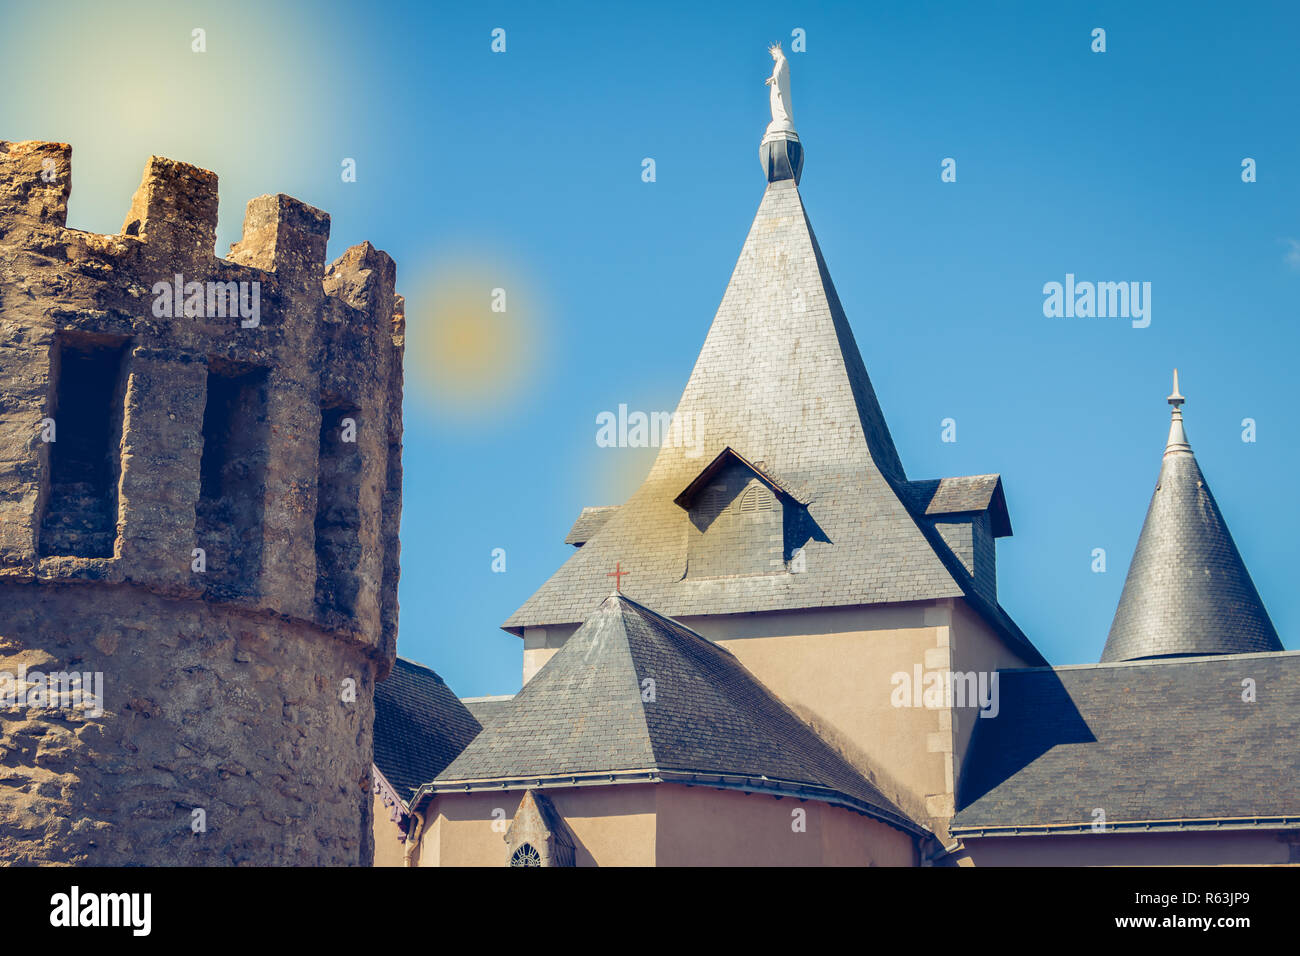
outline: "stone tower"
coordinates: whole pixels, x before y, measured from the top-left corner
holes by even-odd
[[[118,236],[66,229],[71,149],[63,143],[0,143],[0,862],[95,864],[370,864],[372,855],[370,779],[374,683],[386,677],[395,655],[401,478],[403,309],[391,257],[362,242],[325,268],[329,215],[283,194],[249,202],[242,237],[224,260],[214,255],[218,207],[217,176],[197,167],[152,156]]]

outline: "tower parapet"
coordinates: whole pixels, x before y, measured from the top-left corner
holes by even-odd
[[[151,156],[119,235],[100,235],[66,228],[72,150],[64,143],[0,143],[0,742],[7,778],[0,792],[0,858],[24,862],[145,863],[368,863],[371,852],[369,774],[374,681],[386,676],[395,655],[401,471],[403,311],[392,258],[363,242],[326,267],[329,214],[282,194],[249,202],[242,237],[224,260],[214,255],[218,201],[216,174],[180,162]],[[3,673],[103,673],[103,714],[4,701]]]

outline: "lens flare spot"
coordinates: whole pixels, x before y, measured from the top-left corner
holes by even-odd
[[[416,398],[423,400],[439,417],[474,419],[492,416],[518,400],[531,384],[538,366],[539,316],[542,311],[535,284],[519,269],[488,261],[458,262],[435,265],[407,298],[407,383]]]

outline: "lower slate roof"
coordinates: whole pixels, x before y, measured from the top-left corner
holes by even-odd
[[[978,719],[964,764],[953,834],[972,836],[1013,830],[1036,833],[1091,831],[1096,808],[1104,811],[1107,825],[1188,826],[1218,821],[1263,825],[1285,819],[1300,825],[1300,652],[1167,659],[999,672],[999,716]],[[1256,702],[1243,702],[1245,680],[1254,681]]]
[[[469,698],[462,698],[461,701],[479,723],[485,727],[491,719],[508,707],[511,700],[514,698],[510,695]]]
[[[456,759],[423,792],[447,792],[516,783],[530,787],[550,777],[556,785],[570,785],[579,778],[603,775],[606,782],[666,779],[765,792],[781,792],[851,807],[915,835],[926,833],[757,680],[731,653],[687,628],[620,595],[611,595]]]
[[[375,692],[374,763],[402,799],[408,802],[418,786],[432,779],[448,765],[482,729],[480,723],[433,670],[417,663],[398,657],[387,680],[377,683]]]

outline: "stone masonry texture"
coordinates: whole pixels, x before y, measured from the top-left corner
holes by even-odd
[[[20,864],[369,865],[371,857],[373,687],[392,667],[396,644],[401,480],[403,308],[392,258],[363,242],[326,267],[329,215],[283,194],[250,201],[241,238],[226,258],[216,258],[217,177],[195,166],[151,156],[118,236],[66,228],[72,150],[65,144],[0,142],[0,673],[102,672],[103,714],[96,716],[52,702],[0,700],[0,861]],[[178,282],[184,293],[170,310],[158,304]]]

